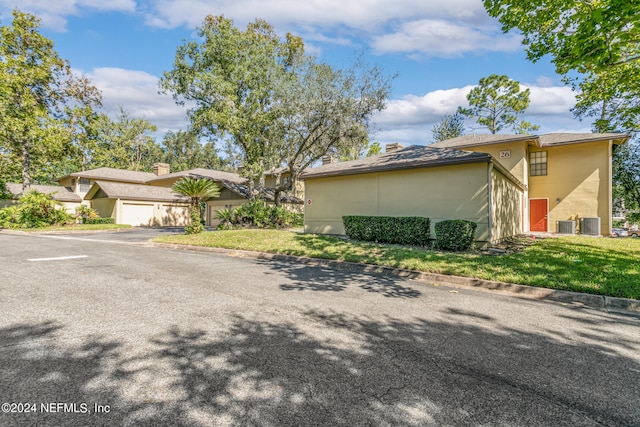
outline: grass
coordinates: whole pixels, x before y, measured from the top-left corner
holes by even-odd
[[[157,237],[156,242],[257,251],[370,264],[410,269],[419,271],[461,276],[541,287],[636,299],[640,299],[640,239],[627,239],[572,237],[537,239],[520,252],[496,256],[477,253],[451,253],[419,248],[349,241],[334,237],[273,230],[232,230],[226,231],[207,232],[195,235],[176,235]]]
[[[20,228],[15,230],[30,232],[37,232],[60,231],[90,231],[109,230],[124,229],[131,228],[131,225],[121,224],[69,224],[71,225],[57,226],[53,226],[37,228]]]

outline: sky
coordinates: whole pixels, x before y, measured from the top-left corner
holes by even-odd
[[[268,21],[281,37],[290,32],[303,38],[306,51],[334,67],[347,68],[361,54],[369,64],[379,66],[389,75],[396,74],[386,109],[374,117],[375,129],[370,139],[382,143],[427,144],[433,141],[432,128],[445,114],[453,114],[459,106],[467,106],[466,95],[481,78],[494,74],[503,74],[521,83],[521,88],[529,88],[531,103],[523,118],[540,126],[539,134],[554,132],[590,132],[590,122],[576,120],[570,111],[575,102],[575,94],[561,81],[548,57],[534,64],[527,60],[520,34],[502,32],[498,21],[488,16],[480,0],[111,0],[0,0],[0,21],[3,26],[9,24],[13,7],[33,14],[42,19],[41,33],[53,41],[58,54],[69,61],[73,69],[87,76],[102,93],[104,110],[114,118],[121,105],[134,117],[146,119],[158,128],[158,139],[168,131],[186,130],[188,125],[184,107],[177,106],[170,95],[159,93],[158,80],[162,73],[171,70],[177,47],[196,38],[198,29],[206,15],[224,15],[242,29],[257,18]],[[467,133],[488,133],[469,119],[466,123]]]

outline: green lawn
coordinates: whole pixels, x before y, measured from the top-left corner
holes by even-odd
[[[272,230],[234,230],[228,231],[205,232],[198,235],[175,235],[156,238],[156,242],[259,251],[404,268],[421,271],[463,276],[564,290],[568,290],[635,299],[640,299],[640,239],[624,238],[617,239],[607,238],[571,237],[538,239],[521,252],[503,255],[487,255],[476,253],[450,253],[431,250],[399,246],[354,242],[333,237]]]
[[[131,228],[131,225],[119,224],[70,224],[72,225],[57,226],[53,226],[38,228],[20,228],[16,230],[30,232],[37,232],[60,231],[86,231],[109,230],[124,229]]]

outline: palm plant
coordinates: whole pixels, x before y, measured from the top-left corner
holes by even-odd
[[[201,214],[201,202],[205,201],[210,198],[220,197],[220,188],[212,181],[205,178],[195,179],[197,178],[183,178],[174,183],[172,190],[177,193],[186,196],[190,198],[191,218],[191,224],[185,228],[185,232],[189,234],[193,234],[201,232],[204,228],[200,222]]]

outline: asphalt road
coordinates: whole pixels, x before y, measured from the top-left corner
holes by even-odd
[[[270,261],[167,249],[138,245],[147,239],[130,234],[63,236],[0,235],[0,403],[4,403],[0,417],[2,426],[133,425],[212,426],[237,425],[280,426],[340,425],[629,426],[640,426],[640,317],[553,303],[415,282],[280,261]]]

